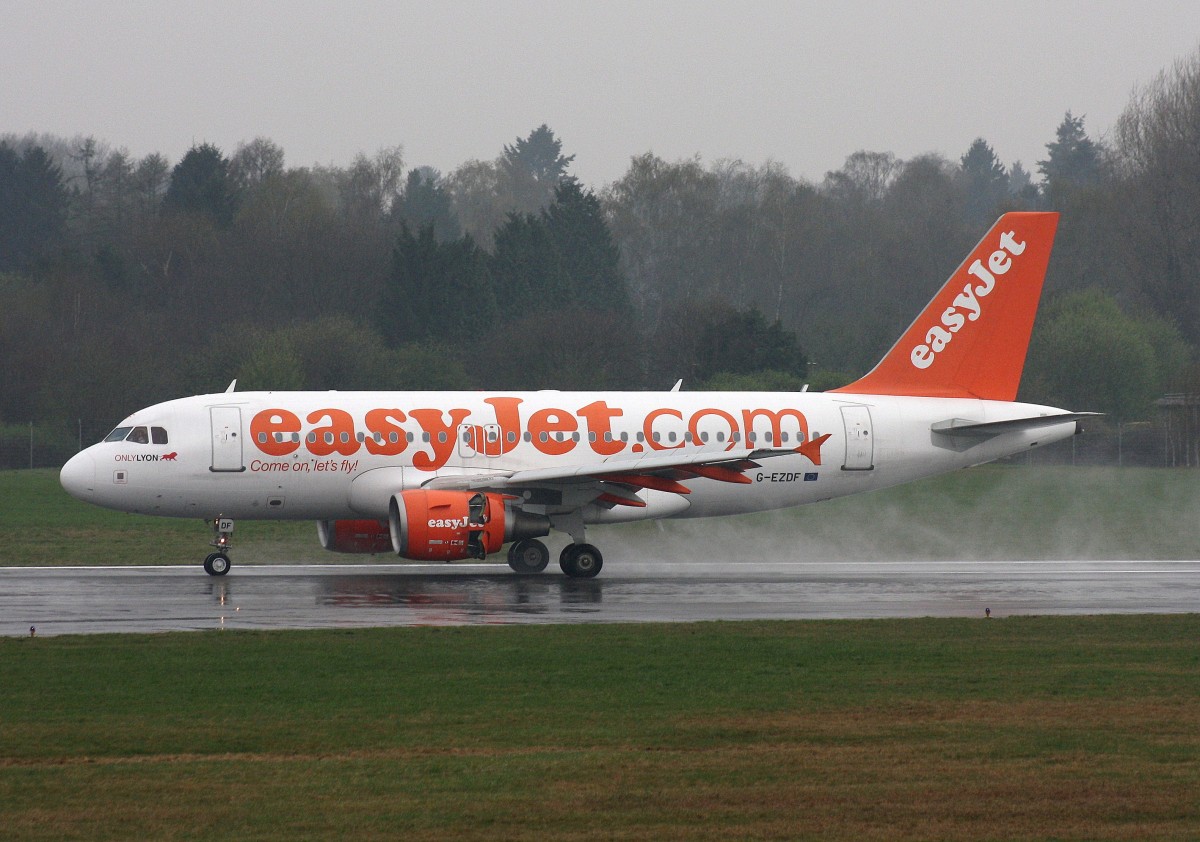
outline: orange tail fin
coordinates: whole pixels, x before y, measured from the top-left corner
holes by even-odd
[[[1058,221],[1057,212],[1013,212],[1002,216],[873,371],[851,384],[831,391],[840,393],[976,398],[1005,401],[1015,400]]]

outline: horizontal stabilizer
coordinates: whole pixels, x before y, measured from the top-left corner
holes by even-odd
[[[1090,418],[1099,417],[1102,413],[1066,413],[992,422],[976,422],[965,419],[950,419],[934,423],[931,427],[932,432],[953,437],[984,439],[1007,433],[1032,430]]]

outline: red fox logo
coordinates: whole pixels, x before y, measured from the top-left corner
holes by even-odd
[[[171,461],[173,462],[177,460],[177,452],[170,452],[172,453],[165,454],[160,457],[160,461]]]

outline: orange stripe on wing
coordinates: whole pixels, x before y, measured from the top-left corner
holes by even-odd
[[[597,502],[607,503],[613,505],[620,505],[641,508],[645,508],[648,504],[639,498],[622,496],[612,492],[605,492],[596,498]]]
[[[714,465],[690,465],[678,467],[678,470],[693,474],[697,476],[724,482],[743,484],[752,484],[751,479],[739,471]]]
[[[691,494],[690,489],[683,485],[671,479],[651,475],[633,474],[604,474],[596,476],[598,480],[636,486],[637,487],[679,494]]]

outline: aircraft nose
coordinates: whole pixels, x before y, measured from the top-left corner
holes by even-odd
[[[94,493],[96,468],[94,457],[89,453],[85,451],[74,455],[63,467],[60,472],[60,482],[62,486],[70,495],[79,499],[87,499]]]

